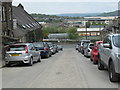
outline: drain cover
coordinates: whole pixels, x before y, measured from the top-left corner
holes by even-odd
[[[59,75],[63,73],[62,72],[58,72],[55,74]]]

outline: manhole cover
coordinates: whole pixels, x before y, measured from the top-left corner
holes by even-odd
[[[59,75],[63,73],[62,72],[58,72],[55,74]]]

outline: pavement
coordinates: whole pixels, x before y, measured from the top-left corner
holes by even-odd
[[[42,59],[42,62],[40,63],[36,63],[32,66],[27,66],[21,65],[9,67],[4,67],[2,70],[2,87],[5,88],[118,88],[120,83],[112,83],[109,81],[108,74],[107,70],[100,71],[98,70],[96,65],[93,65],[89,58],[85,58],[83,55],[79,53],[75,50],[74,46],[65,46],[66,48],[62,51],[51,57],[47,59]]]

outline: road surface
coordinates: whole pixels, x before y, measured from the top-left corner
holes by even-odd
[[[9,67],[4,67],[2,70],[2,87],[5,88],[118,88],[120,84],[116,83],[112,83],[110,82],[108,77],[108,73],[106,70],[100,71],[98,70],[96,65],[93,65],[89,58],[86,58],[81,54],[76,51],[74,47],[72,48],[68,48],[70,47],[66,48],[62,51],[51,57],[47,59],[42,59],[42,62],[40,63],[36,63],[32,66],[26,66],[22,65]]]

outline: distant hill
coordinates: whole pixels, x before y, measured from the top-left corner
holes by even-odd
[[[92,16],[96,16],[102,14],[100,13],[68,13],[64,14],[57,14],[57,16],[62,16],[75,17],[81,17]]]
[[[120,12],[120,10],[116,10],[116,11],[105,13],[103,13],[97,16],[118,16],[118,12]]]

